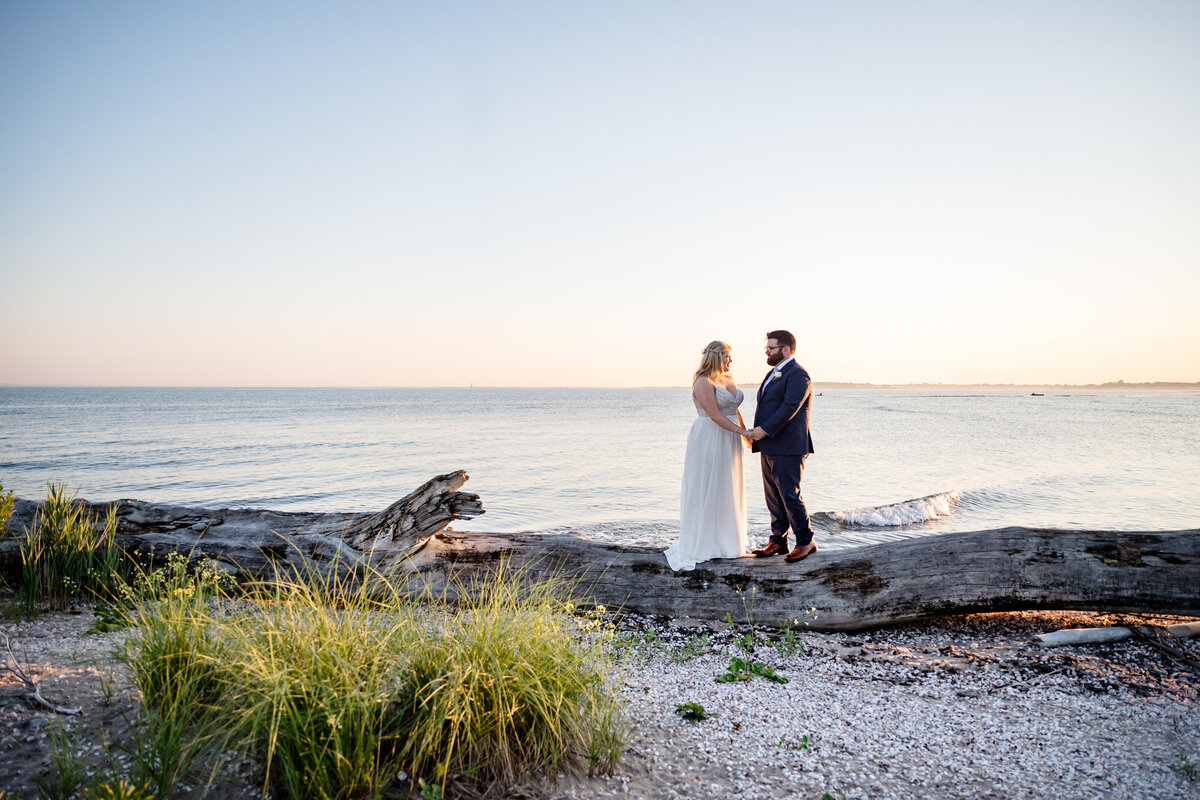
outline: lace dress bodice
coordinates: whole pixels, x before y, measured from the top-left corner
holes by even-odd
[[[736,420],[738,409],[744,400],[744,392],[739,388],[735,388],[735,394],[730,394],[724,387],[716,386],[715,394],[719,411],[730,419]],[[707,417],[707,412],[703,409],[693,393],[692,398],[699,417]]]

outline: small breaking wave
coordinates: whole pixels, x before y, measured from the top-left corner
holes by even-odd
[[[918,524],[943,518],[952,515],[962,498],[962,490],[954,490],[887,505],[843,511],[827,512],[813,516],[822,516],[838,526],[854,529],[875,528],[895,528]]]

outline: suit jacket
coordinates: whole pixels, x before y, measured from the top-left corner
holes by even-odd
[[[793,360],[783,365],[780,379],[774,379],[769,375],[759,391],[757,405],[754,417],[754,425],[763,429],[767,433],[767,437],[752,443],[752,451],[773,455],[806,455],[814,452],[810,434],[810,411],[812,395],[811,379],[807,371]]]

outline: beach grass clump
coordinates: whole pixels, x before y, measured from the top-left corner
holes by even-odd
[[[230,662],[229,722],[245,746],[266,764],[266,778],[291,798],[340,798],[377,797],[400,769],[397,750],[400,727],[394,696],[396,675],[413,632],[413,613],[398,605],[379,601],[360,588],[345,588],[336,581],[314,578],[295,582],[278,580],[252,587],[257,598],[250,612],[223,622],[222,634],[237,655]]]
[[[14,503],[15,499],[12,491],[5,492],[2,482],[0,485],[0,539],[4,538],[8,535],[7,526],[14,512]],[[8,576],[3,573],[6,571],[0,570],[0,589],[8,590],[9,587]],[[4,795],[0,793],[0,800],[4,800]]]
[[[353,582],[311,575],[259,581],[239,601],[178,593],[141,605],[128,659],[157,726],[185,725],[195,736],[181,738],[178,750],[185,755],[236,751],[253,756],[264,768],[264,789],[292,799],[380,797],[399,774],[418,786],[443,788],[451,781],[478,794],[501,789],[541,770],[551,776],[570,759],[586,759],[592,771],[611,770],[628,740],[627,728],[608,678],[610,664],[599,636],[567,611],[559,597],[562,585],[501,572],[455,593],[465,601],[453,606],[429,597],[414,603],[411,585],[376,574]]]
[[[229,673],[229,644],[222,625],[214,616],[206,596],[195,594],[174,596],[141,604],[136,613],[137,632],[122,655],[132,672],[136,684],[142,692],[144,704],[157,714],[173,716],[186,715],[185,722],[195,721],[222,702],[227,692],[226,683],[232,679]]]
[[[14,511],[14,503],[15,499],[12,491],[5,492],[2,482],[0,484],[0,538],[4,537],[7,524]]]
[[[127,597],[133,586],[159,588],[174,585],[173,589],[149,596],[134,607],[119,607],[117,628],[127,624],[136,625],[136,632],[119,655],[129,667],[143,699],[134,739],[125,750],[134,786],[150,786],[150,796],[168,797],[202,760],[229,743],[224,705],[230,696],[232,683],[237,677],[229,640],[213,604],[214,594],[205,580],[180,572],[184,556],[172,556],[165,567],[144,575],[148,580],[122,585]]]
[[[94,596],[119,582],[126,562],[115,541],[116,525],[116,507],[109,505],[103,525],[62,483],[50,483],[45,501],[36,512],[31,529],[27,527],[19,538],[22,573],[18,594],[26,608],[32,609],[42,602],[54,610],[65,609],[72,598]]]
[[[609,662],[599,637],[581,637],[578,621],[564,611],[561,585],[550,579],[531,583],[521,575],[501,572],[475,585],[459,587],[460,609],[435,621],[433,635],[421,635],[411,645],[399,688],[399,709],[403,718],[401,756],[412,772],[442,781],[448,775],[468,776],[478,788],[509,786],[521,776],[541,768],[553,775],[574,752],[586,753],[590,772],[610,771],[629,737],[619,708],[608,689]]]

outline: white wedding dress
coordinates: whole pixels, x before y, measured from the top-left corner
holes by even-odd
[[[739,435],[721,427],[708,416],[692,395],[698,414],[688,436],[681,495],[681,532],[678,542],[664,552],[672,570],[691,570],[700,562],[715,558],[736,558],[745,554],[749,548],[743,474],[743,440]],[[734,395],[718,385],[715,394],[720,412],[737,424],[737,409],[744,400],[744,393],[739,388]]]

